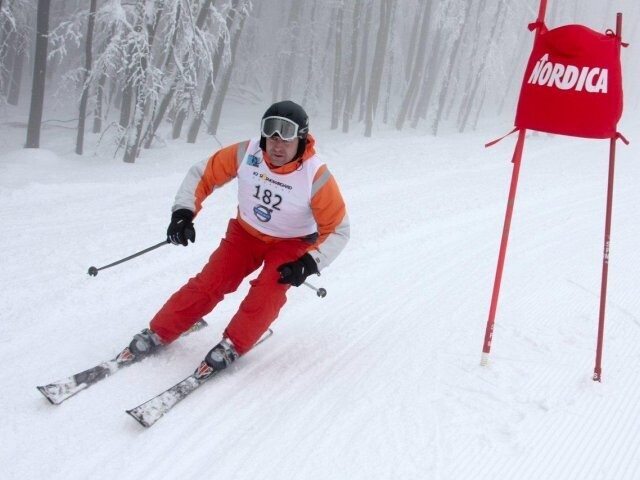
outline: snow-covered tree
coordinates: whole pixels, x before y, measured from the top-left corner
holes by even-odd
[[[25,60],[29,58],[32,43],[35,39],[34,31],[35,27],[35,2],[24,0],[1,0],[0,5],[0,103],[5,101],[13,106],[18,104],[24,70]]]

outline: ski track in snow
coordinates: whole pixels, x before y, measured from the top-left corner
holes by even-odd
[[[5,478],[75,478],[382,479],[635,479],[640,471],[638,389],[640,306],[636,288],[640,265],[637,243],[640,169],[632,146],[618,149],[602,383],[592,382],[597,329],[608,154],[606,143],[531,134],[526,142],[489,364],[483,368],[479,364],[511,174],[512,138],[486,151],[481,145],[496,133],[431,137],[390,131],[369,139],[320,130],[318,143],[343,191],[353,227],[351,243],[335,264],[310,282],[329,291],[324,300],[302,287],[290,290],[289,302],[274,325],[275,336],[193,394],[150,429],[144,430],[123,413],[189,374],[215,342],[247,290],[246,283],[207,317],[210,327],[181,340],[157,356],[126,369],[57,407],[46,403],[34,386],[61,378],[113,356],[181,284],[204,264],[235,212],[235,184],[214,193],[196,222],[197,243],[187,249],[167,246],[89,278],[87,267],[105,265],[162,240],[173,195],[189,165],[216,149],[212,142],[186,146],[181,142],[145,152],[135,166],[97,158],[79,159],[64,149],[27,151],[17,148],[0,156],[0,217],[4,222],[3,299],[0,311],[2,448],[0,452]],[[640,128],[632,125],[624,132],[631,138]]]

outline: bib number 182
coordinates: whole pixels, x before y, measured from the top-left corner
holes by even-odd
[[[278,194],[274,194],[271,190],[267,189],[262,189],[260,185],[255,185],[256,190],[253,197],[261,201],[265,205],[276,210],[280,210],[279,206],[282,201],[282,197]]]

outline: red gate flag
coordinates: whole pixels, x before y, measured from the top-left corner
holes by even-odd
[[[612,138],[616,136],[616,126],[622,114],[623,102],[621,65],[619,55],[620,37],[611,32],[602,34],[581,25],[566,25],[555,29],[537,28],[533,49],[525,73],[516,114],[515,127],[522,129],[531,129],[556,134],[590,138]]]
[[[515,120],[515,128],[511,133],[518,131],[518,139],[513,157],[513,170],[491,302],[483,346],[481,365],[486,365],[491,347],[499,294],[525,138],[527,129],[563,135],[600,139],[609,139],[609,169],[605,226],[605,233],[596,360],[593,379],[601,381],[601,361],[603,348],[605,309],[607,288],[616,140],[628,142],[617,130],[617,124],[622,114],[623,106],[622,77],[620,59],[620,48],[627,45],[621,42],[622,32],[622,13],[616,15],[616,31],[607,30],[604,35],[580,25],[566,25],[549,31],[544,23],[547,0],[540,0],[540,7],[537,21],[529,26],[530,30],[536,30],[533,48],[523,79]],[[493,145],[497,140],[486,145]]]

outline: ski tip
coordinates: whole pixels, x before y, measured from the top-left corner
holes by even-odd
[[[134,412],[135,408],[130,410],[125,410],[125,412],[133,418],[142,426],[146,428],[148,428],[152,425],[143,420],[144,419],[136,415],[135,410]]]
[[[58,405],[61,403],[54,401],[49,395],[45,386],[37,386],[38,391],[53,405]]]

